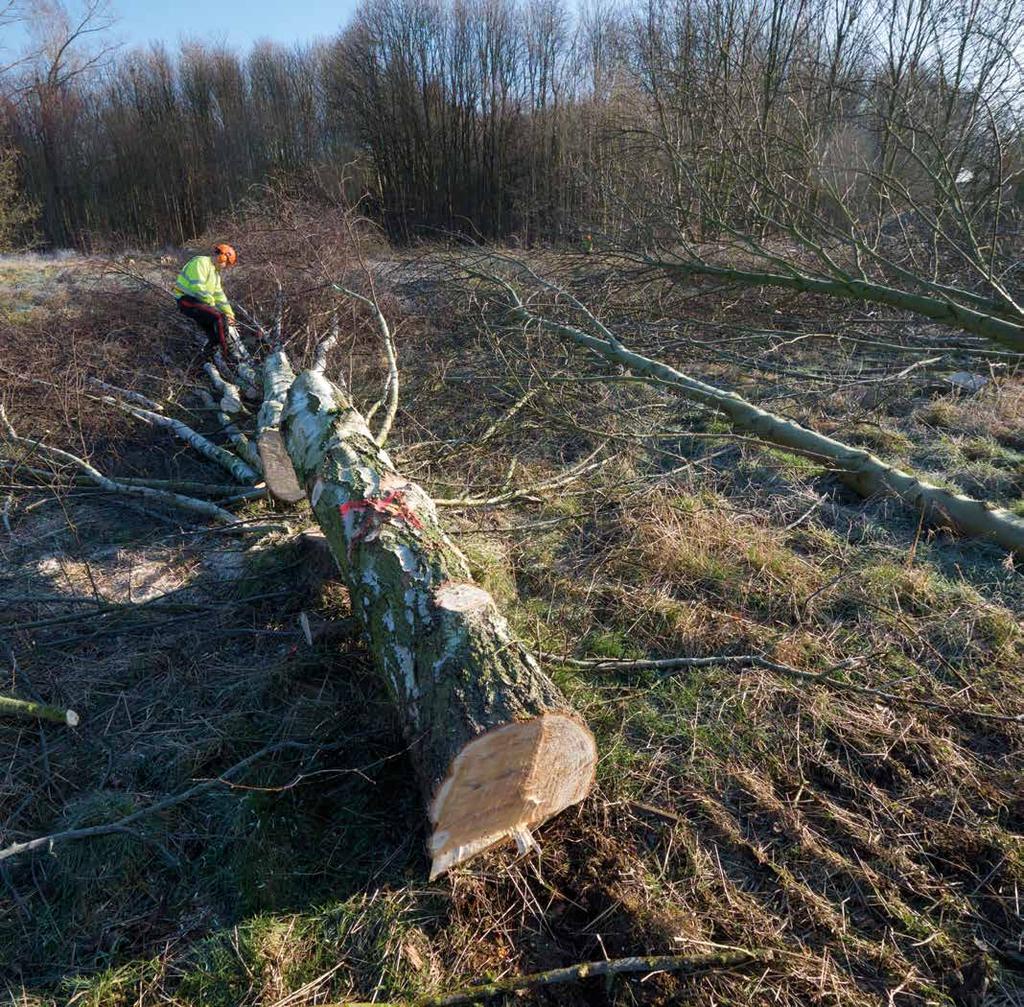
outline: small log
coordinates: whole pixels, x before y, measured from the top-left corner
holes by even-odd
[[[34,718],[62,724],[72,727],[78,726],[80,719],[77,711],[52,706],[37,702],[22,700],[11,697],[0,695],[0,718],[8,716],[17,717]]]
[[[529,830],[587,796],[597,763],[594,737],[520,641],[516,639],[489,594],[472,582],[465,559],[442,531],[433,502],[423,489],[400,475],[347,395],[316,371],[306,371],[290,386],[282,426],[285,444],[350,593],[352,604],[399,714],[429,810],[431,878],[510,837],[527,850],[532,843]]]

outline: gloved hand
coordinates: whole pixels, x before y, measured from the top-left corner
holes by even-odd
[[[236,325],[234,321],[230,321],[228,325],[228,333],[232,340],[240,340],[240,336]]]

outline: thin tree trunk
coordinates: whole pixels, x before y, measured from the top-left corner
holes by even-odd
[[[971,536],[991,540],[1008,549],[1024,553],[1024,520],[1006,510],[934,485],[886,463],[868,451],[845,444],[769,412],[733,393],[705,383],[660,362],[630,350],[602,325],[602,336],[595,336],[569,325],[562,324],[529,312],[510,286],[503,284],[514,299],[513,315],[523,322],[536,325],[571,343],[596,351],[599,355],[691,400],[702,403],[727,415],[735,429],[749,432],[761,440],[835,466],[840,479],[863,496],[884,492],[893,494],[937,523],[950,526]]]
[[[852,277],[844,278],[817,277],[795,272],[791,274],[748,270],[719,266],[698,260],[672,261],[645,259],[646,264],[673,274],[687,275],[693,273],[712,276],[753,286],[775,286],[802,292],[823,294],[858,301],[882,304],[913,313],[992,340],[1020,353],[1024,353],[1024,325],[969,307],[954,300],[928,296]]]

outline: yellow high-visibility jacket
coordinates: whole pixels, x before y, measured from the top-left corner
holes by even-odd
[[[234,312],[224,293],[219,274],[210,255],[197,255],[188,261],[179,274],[172,291],[176,299],[186,295],[214,307],[225,314],[229,319],[234,320]]]

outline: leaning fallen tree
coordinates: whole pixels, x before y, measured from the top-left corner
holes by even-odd
[[[610,363],[628,368],[632,373],[662,389],[723,413],[735,429],[752,435],[763,442],[829,465],[839,478],[863,497],[884,493],[897,497],[935,524],[951,527],[969,536],[990,540],[1009,550],[1024,553],[1024,520],[1007,510],[933,484],[887,463],[864,449],[850,446],[757,406],[733,392],[714,387],[657,360],[631,350],[578,299],[521,266],[533,280],[573,306],[585,320],[588,330],[532,312],[514,284],[491,272],[472,270],[471,274],[500,286],[505,292],[513,319],[551,334],[569,344],[591,350]]]

